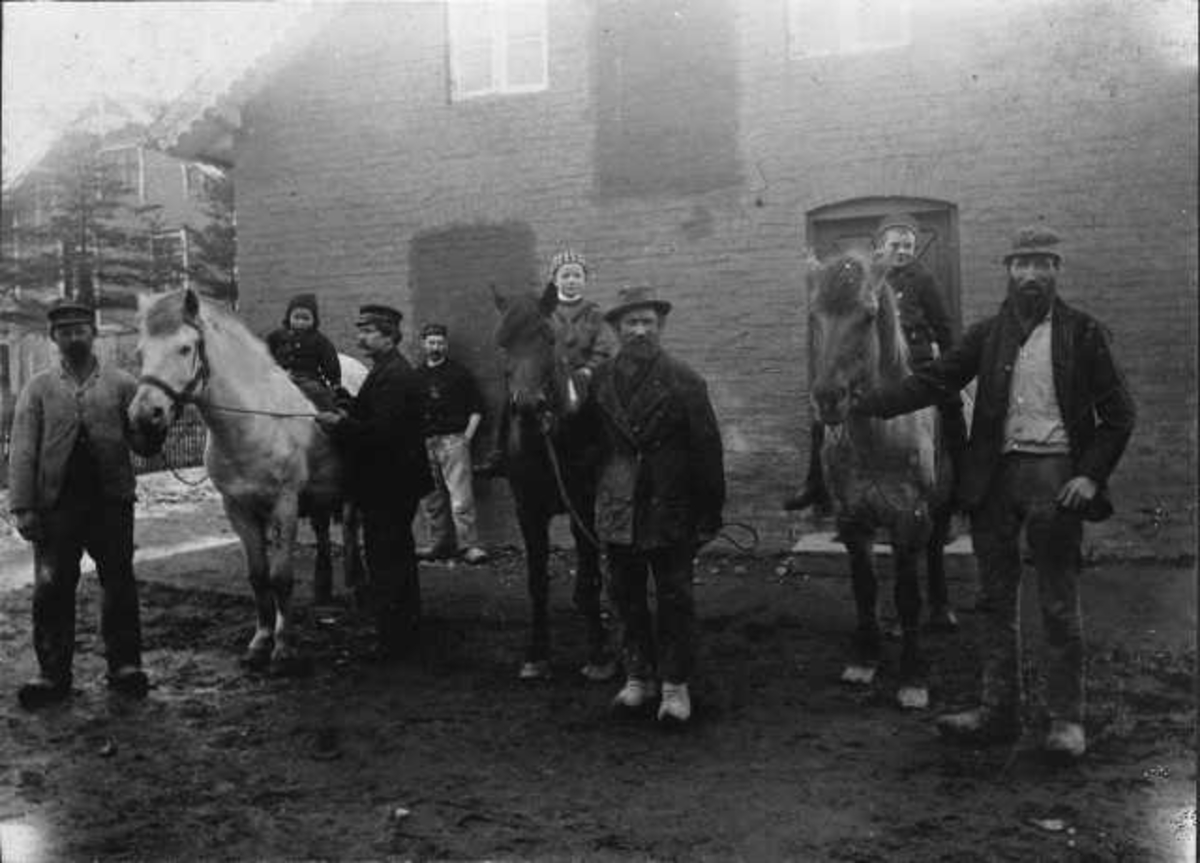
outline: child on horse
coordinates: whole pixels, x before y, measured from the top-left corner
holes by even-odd
[[[319,319],[316,296],[311,293],[300,293],[287,304],[282,326],[269,333],[266,342],[271,354],[278,364],[288,372],[296,384],[319,410],[333,410],[341,383],[341,369],[336,347],[319,329]]]

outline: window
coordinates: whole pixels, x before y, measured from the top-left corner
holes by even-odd
[[[545,0],[451,0],[448,4],[448,37],[452,101],[495,94],[537,92],[548,87],[547,50],[547,6]]]
[[[181,164],[185,196],[202,201],[209,200],[214,194],[216,188],[223,176],[219,169],[210,166],[202,163],[186,162]]]
[[[115,168],[114,177],[129,194],[136,194],[139,201],[143,201],[145,192],[142,153],[140,147],[133,146],[108,150],[104,151],[104,156]]]
[[[793,57],[808,57],[863,52],[907,45],[911,40],[911,10],[909,0],[788,0],[788,30],[790,38],[790,52]]]
[[[151,251],[155,270],[161,289],[187,287],[188,245],[186,228],[158,233],[151,237]]]

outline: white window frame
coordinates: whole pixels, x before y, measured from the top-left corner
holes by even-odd
[[[909,46],[912,39],[912,11],[911,0],[787,0],[787,30],[789,38],[789,55],[794,58],[806,58],[863,53]],[[836,15],[836,44],[813,46],[806,44],[804,37],[807,21],[821,6],[827,14]],[[898,15],[902,25],[884,39],[870,38],[864,34],[864,22],[882,6],[890,7]]]
[[[450,79],[450,100],[455,102],[488,96],[542,92],[548,89],[548,0],[447,0],[446,31]],[[514,84],[509,82],[508,49],[508,22],[505,10],[515,5],[536,6],[541,25],[541,72],[539,81],[529,84]],[[482,5],[486,6],[488,20],[490,59],[490,78],[487,86],[470,90],[462,88],[461,26],[468,7]]]
[[[146,200],[145,189],[145,159],[143,147],[133,144],[101,148],[99,152],[106,156],[112,156],[131,149],[136,152],[137,158],[136,181],[134,185],[138,202],[143,204]]]

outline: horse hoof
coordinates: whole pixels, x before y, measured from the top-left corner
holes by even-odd
[[[527,661],[522,664],[519,673],[519,679],[525,681],[551,680],[552,676],[550,664],[547,660],[536,660],[534,661]]]
[[[874,666],[850,664],[846,666],[841,676],[842,682],[858,685],[868,685],[872,684],[877,670]]]
[[[910,685],[901,687],[898,692],[897,699],[899,706],[906,710],[923,710],[929,707],[929,693],[927,688],[923,686]]]
[[[612,680],[617,674],[617,665],[615,661],[610,660],[605,662],[590,662],[583,666],[580,670],[581,675],[589,681],[594,682],[606,682]]]

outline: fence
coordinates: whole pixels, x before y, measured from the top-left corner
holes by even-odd
[[[195,407],[189,404],[169,431],[163,449],[159,454],[146,458],[134,454],[133,459],[135,471],[139,474],[151,473],[171,469],[199,466],[203,463],[203,454],[206,441],[206,429]]]

